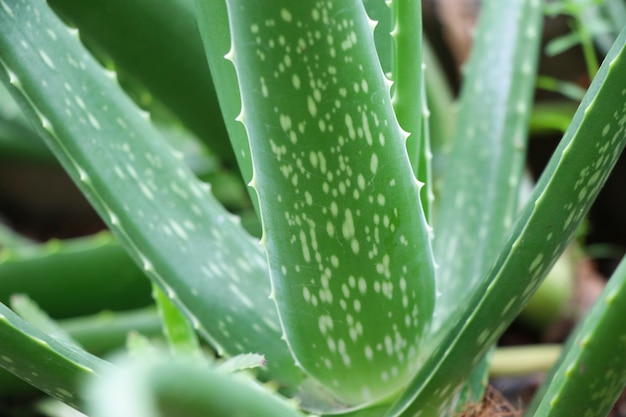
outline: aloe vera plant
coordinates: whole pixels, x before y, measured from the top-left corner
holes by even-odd
[[[0,77],[51,150],[134,261],[153,282],[165,328],[177,360],[148,347],[140,337],[132,343],[134,355],[111,363],[41,331],[0,305],[0,365],[53,397],[95,416],[222,415],[289,416],[343,414],[357,416],[448,416],[481,397],[486,370],[484,356],[527,302],[566,247],[620,155],[626,141],[626,29],[618,36],[526,206],[517,210],[541,31],[541,0],[485,1],[460,99],[458,120],[449,153],[431,152],[431,120],[427,102],[428,73],[422,65],[421,3],[407,0],[377,1],[285,1],[205,0],[173,2],[150,22],[197,21],[205,52],[196,47],[195,28],[172,24],[179,43],[163,43],[165,57],[183,47],[190,54],[204,54],[210,70],[188,74],[205,88],[211,76],[232,148],[262,223],[262,237],[258,242],[220,205],[116,82],[116,74],[103,68],[43,0],[0,0]],[[604,415],[626,384],[626,329],[618,319],[624,314],[626,268],[617,269],[601,300],[571,342],[527,415]],[[129,65],[124,68],[161,93],[161,100],[199,135],[208,133],[197,107],[181,104],[177,89],[158,89],[166,77],[128,59],[131,46],[107,37],[108,28],[93,20],[80,2],[50,2],[86,31],[91,41]],[[143,1],[111,2],[119,17],[139,25]],[[222,357],[234,357],[236,364],[222,367],[202,353],[192,328]],[[374,36],[375,24],[367,13],[390,19],[392,31]],[[171,60],[162,62],[168,76],[186,77],[186,70]],[[228,159],[217,127],[214,138],[201,138]],[[158,46],[161,27],[141,32]],[[198,106],[211,106],[210,97],[194,97]],[[256,367],[256,380],[240,370]]]

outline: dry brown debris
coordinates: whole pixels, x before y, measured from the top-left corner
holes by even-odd
[[[469,404],[457,417],[521,417],[522,411],[513,406],[502,394],[490,385],[489,384],[481,402],[476,404]]]

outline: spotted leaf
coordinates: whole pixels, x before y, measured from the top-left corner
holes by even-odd
[[[606,58],[574,117],[573,121],[551,159],[528,202],[522,211],[498,258],[459,315],[453,317],[453,324],[433,353],[428,358],[403,396],[397,402],[388,415],[413,416],[421,410],[423,416],[439,416],[450,407],[454,392],[461,386],[469,372],[480,360],[532,296],[545,276],[567,246],[618,159],[626,143],[626,63],[626,29],[624,29]]]
[[[543,14],[541,0],[484,1],[481,10],[480,19],[460,98],[458,120],[450,154],[446,156],[446,168],[443,173],[436,203],[434,251],[439,265],[437,286],[441,297],[437,305],[437,326],[445,326],[449,319],[465,302],[472,292],[467,289],[476,287],[497,254],[512,227],[518,207],[517,197],[525,160],[528,122],[533,94]]]
[[[608,415],[615,402],[626,386],[626,327],[623,320],[626,315],[626,259],[623,259],[594,306],[577,330],[572,334],[557,363],[534,398],[533,402],[526,412],[526,416],[538,416],[549,415],[553,417],[578,415],[602,417]]]
[[[187,360],[172,361],[156,355],[147,355],[142,358],[119,358],[113,363],[120,365],[106,374],[104,378],[92,382],[87,391],[90,401],[91,415],[103,417],[233,417],[305,417],[296,408],[296,404],[285,400],[243,373],[229,373],[225,369],[208,366],[204,363]]]
[[[252,186],[257,190],[274,294],[287,341],[301,367],[347,403],[356,404],[379,399],[397,391],[417,371],[419,347],[433,307],[433,265],[427,227],[420,201],[420,185],[413,175],[406,149],[406,135],[395,118],[387,85],[374,48],[372,28],[360,0],[291,2],[284,0],[271,2],[227,1],[233,47],[228,57],[235,64],[241,92],[242,108],[239,118],[248,132],[254,171]]]
[[[113,75],[105,72],[79,42],[75,32],[63,25],[42,0],[0,2],[0,76],[67,171],[129,253],[145,272],[186,315],[197,330],[221,353],[227,355],[252,352],[264,353],[268,360],[269,376],[287,385],[297,385],[302,374],[294,365],[288,349],[280,339],[281,332],[274,305],[268,298],[270,291],[267,262],[257,242],[248,236],[235,218],[222,208],[204,184],[197,180],[148,120],[121,90]]]
[[[82,383],[87,377],[100,376],[111,367],[110,363],[100,359],[71,344],[50,336],[35,328],[20,318],[0,302],[0,339],[2,343],[0,349],[0,366],[50,395],[76,408],[82,409],[85,400],[80,389]],[[32,359],[37,357],[46,359],[38,361]]]

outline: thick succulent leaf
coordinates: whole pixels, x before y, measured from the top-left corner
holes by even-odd
[[[441,154],[449,152],[449,148],[456,123],[457,109],[453,97],[452,89],[447,79],[442,65],[429,42],[427,38],[423,38],[423,59],[425,67],[424,76],[429,116],[428,120],[430,140],[433,156],[432,166],[433,170],[432,177],[432,184],[433,192],[437,195],[437,184],[438,178],[442,176],[438,174],[437,165],[442,166],[446,164],[442,162],[437,162],[438,156],[441,160]],[[443,169],[439,168],[439,172],[443,172]]]
[[[622,260],[597,302],[576,331],[570,338],[559,360],[551,373],[546,379],[525,415],[530,416],[578,416],[602,417],[607,415],[615,402],[626,386],[626,327],[623,322],[626,315],[626,260]]]
[[[395,0],[391,2],[393,29],[391,35],[393,40],[394,52],[392,79],[394,83],[392,101],[399,124],[409,135],[407,139],[407,150],[416,178],[424,184],[422,191],[422,204],[427,220],[430,214],[430,204],[432,200],[430,166],[431,158],[428,129],[428,113],[426,104],[425,81],[423,71],[422,46],[422,23],[421,2],[409,0]]]
[[[230,358],[226,361],[220,364],[218,367],[219,370],[230,373],[260,367],[266,366],[267,364],[265,359],[262,355],[256,354],[242,354]]]
[[[29,238],[21,234],[4,224],[5,223],[0,222],[0,251],[4,252],[6,247],[10,248],[31,245],[35,244],[35,242]]]
[[[297,383],[300,375],[284,342],[280,340],[280,329],[274,305],[268,300],[269,288],[267,262],[259,245],[246,234],[236,220],[219,205],[204,185],[197,180],[121,90],[112,77],[108,76],[76,39],[75,33],[67,29],[41,0],[3,2],[0,11],[0,78],[5,81],[73,179],[144,272],[161,287],[177,306],[181,308],[197,329],[224,355],[258,352],[266,355],[271,376],[288,385]]]
[[[160,320],[157,313],[153,307],[148,308],[119,312],[104,311],[95,315],[83,316],[59,321],[60,325],[78,342],[88,351],[101,355],[124,346],[128,334],[132,332],[139,333],[149,337],[162,336],[162,329]]]
[[[414,111],[421,113],[425,111],[424,116],[428,118],[429,135],[433,139],[430,142],[433,147],[433,159],[437,156],[436,152],[450,141],[455,123],[455,117],[456,113],[450,85],[445,76],[445,72],[442,67],[428,42],[427,38],[417,31],[417,27],[409,27],[407,31],[417,37],[421,37],[421,49],[424,67],[418,69],[423,75],[428,106],[428,111],[423,110],[421,103]],[[370,18],[376,21],[376,25],[374,33],[375,43],[381,66],[386,74],[391,74],[393,46],[391,9],[388,1],[382,0],[362,0]],[[415,57],[415,51],[410,49],[403,52]],[[409,24],[416,17],[408,15],[406,19]],[[409,5],[414,8],[418,5]]]
[[[392,39],[391,34],[392,28],[391,9],[388,2],[384,0],[362,0],[368,16],[377,23],[374,30],[374,39],[382,70],[386,74],[391,72],[392,60]]]
[[[0,160],[14,161],[35,161],[39,163],[49,163],[55,160],[49,150],[29,127],[28,123],[22,115],[14,101],[4,86],[0,85]]]
[[[17,293],[27,294],[43,308],[47,313],[56,318],[61,318],[96,313],[104,309],[121,310],[142,307],[150,303],[150,286],[144,274],[131,260],[110,233],[104,232],[92,236],[61,241],[53,240],[43,244],[17,244],[0,249],[0,302],[8,304],[11,295]],[[89,271],[89,279],[85,280],[85,271]]]
[[[155,337],[162,336],[161,324],[154,308],[119,313],[105,312],[92,316],[85,316],[67,320],[62,320],[57,323],[75,340],[89,352],[97,355],[101,355],[115,349],[124,347],[129,332],[138,332],[149,337]],[[0,400],[22,398],[33,394],[36,390],[33,386],[26,383],[7,371],[0,369]]]
[[[32,300],[27,296],[23,294],[16,294],[11,297],[11,301],[10,308],[14,311],[23,319],[46,334],[66,343],[66,344],[73,345],[79,348],[83,348],[77,341],[72,338],[68,331],[61,326],[58,322],[54,320]]]
[[[451,153],[446,160],[446,167],[441,180],[441,188],[436,203],[434,252],[439,266],[437,277],[437,290],[440,295],[436,308],[438,325],[445,325],[450,317],[469,300],[472,292],[467,290],[476,287],[497,254],[511,228],[518,206],[517,198],[524,164],[528,121],[531,106],[539,44],[541,39],[542,9],[540,0],[517,0],[507,1],[494,0],[483,2],[479,24],[461,94],[458,120]]]
[[[234,159],[217,101],[194,16],[193,0],[169,0],[154,7],[152,0],[108,0],[83,2],[79,0],[50,0],[49,4],[79,28],[82,37],[94,42],[113,58],[117,68],[131,74],[134,78],[139,80],[215,153],[228,163],[233,163]],[[115,22],[115,30],[111,30],[111,22]]]
[[[100,375],[110,368],[110,364],[74,346],[47,335],[25,322],[3,304],[0,303],[0,339],[2,343],[0,347],[0,366],[50,395],[80,410],[85,399],[81,395],[80,387],[86,378]]]
[[[297,3],[285,0],[271,2],[227,1],[233,44],[230,56],[235,66],[242,94],[242,109],[239,119],[247,128],[254,167],[253,185],[258,193],[274,293],[286,338],[300,365],[344,401],[355,405],[390,395],[406,383],[418,367],[418,351],[424,328],[428,325],[433,305],[433,267],[428,232],[419,198],[419,185],[412,172],[405,146],[405,135],[397,123],[374,46],[371,26],[360,0],[342,2],[312,1]]]
[[[241,173],[245,182],[251,181],[253,171],[248,140],[244,127],[235,120],[241,109],[239,86],[236,73],[231,63],[226,60],[225,56],[230,49],[231,43],[227,9],[225,0],[210,1],[195,0],[197,20],[207,59],[214,82],[218,86],[216,90],[226,127],[228,132],[231,145],[236,155]],[[253,203],[258,212],[258,200],[251,187],[249,187]]]
[[[184,361],[174,362],[152,358],[149,354],[148,358],[121,361],[117,368],[92,384],[88,391],[92,401],[89,406],[90,415],[102,417],[226,417],[304,417],[293,405],[261,386],[250,377],[240,374],[232,374],[192,361]]]
[[[389,415],[413,416],[420,410],[423,416],[446,415],[453,393],[461,386],[466,375],[479,361],[528,301],[552,266],[567,246],[619,157],[626,143],[626,71],[626,28],[607,56],[565,135],[520,216],[500,255],[488,275],[472,295],[461,314],[452,318],[453,324],[437,348],[429,357]]]

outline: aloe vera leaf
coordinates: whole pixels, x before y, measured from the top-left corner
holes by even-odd
[[[553,417],[579,415],[603,417],[607,415],[626,386],[626,327],[623,322],[626,315],[626,260],[623,259],[592,309],[570,337],[559,359],[535,396],[533,402],[526,411],[527,416],[549,416]]]
[[[430,144],[433,148],[434,158],[441,147],[445,146],[450,141],[452,133],[451,131],[455,124],[455,113],[452,93],[444,72],[426,37],[416,33],[416,36],[422,37],[422,55],[425,66],[424,74],[425,86],[429,111],[429,134],[431,138]],[[381,66],[384,73],[391,73],[392,56],[391,17],[391,9],[385,0],[364,0],[363,2],[370,18],[376,21],[376,25],[374,33],[376,48]],[[423,110],[420,103],[419,111]]]
[[[250,369],[266,366],[267,362],[263,356],[258,354],[241,354],[236,356],[235,356],[218,365],[218,369],[224,372],[230,373]]]
[[[89,397],[93,399],[89,406],[90,414],[102,417],[207,417],[304,417],[296,410],[295,405],[266,390],[250,377],[239,373],[233,374],[188,360],[176,362],[155,358],[134,358],[130,361],[116,362],[119,366],[100,380],[95,381],[88,390]]]
[[[437,273],[437,290],[441,297],[437,301],[435,323],[442,326],[468,300],[472,292],[467,290],[476,287],[498,252],[511,228],[518,207],[517,198],[524,165],[528,121],[531,107],[542,21],[542,2],[538,0],[518,0],[506,2],[495,0],[483,4],[474,44],[461,94],[458,119],[451,152],[441,179],[441,187],[436,204],[434,252],[439,266]]]
[[[156,302],[157,308],[163,324],[163,331],[169,343],[170,348],[174,355],[187,356],[195,356],[199,359],[203,358],[199,342],[196,333],[188,319],[178,309],[172,302],[164,292],[155,285],[153,285],[153,296]]]
[[[215,153],[227,162],[234,162],[234,155],[229,143],[196,24],[192,0],[170,0],[156,7],[151,0],[114,0],[85,2],[74,0],[53,0],[48,3],[79,28],[81,35],[96,43],[110,55],[119,69],[127,72],[140,81]],[[116,30],[111,30],[111,22],[115,22]]]
[[[571,240],[589,208],[605,182],[626,144],[626,78],[622,76],[626,71],[626,28],[621,34],[607,56],[564,136],[517,221],[496,262],[471,297],[462,313],[452,318],[454,325],[446,334],[438,348],[428,358],[389,415],[412,416],[420,409],[423,416],[446,414],[448,407],[447,401],[463,382],[464,377],[479,361],[528,301]]]
[[[99,355],[109,352],[114,349],[124,346],[128,333],[135,332],[151,337],[162,335],[161,322],[153,306],[145,308],[120,312],[104,311],[94,315],[78,317],[59,321],[60,326],[64,329],[89,352]]]
[[[34,407],[35,410],[45,416],[50,417],[89,417],[84,414],[78,411],[63,403],[51,398],[44,398],[36,403]]]
[[[421,194],[425,217],[429,220],[431,197],[431,176],[430,161],[431,157],[428,130],[428,111],[426,105],[425,83],[423,71],[422,46],[422,23],[421,2],[409,0],[395,0],[391,2],[393,31],[391,32],[393,49],[393,65],[392,70],[393,90],[392,101],[398,121],[402,129],[409,133],[407,140],[407,148],[413,171],[417,179],[424,184]]]
[[[53,155],[36,134],[18,121],[5,119],[0,116],[0,160],[14,162],[21,162],[26,161],[39,163],[52,164],[54,161]]]
[[[244,1],[227,2],[233,43],[229,56],[235,65],[242,94],[242,109],[239,119],[247,128],[255,174],[252,183],[258,193],[264,232],[262,242],[267,250],[275,299],[287,341],[299,364],[338,398],[352,405],[377,399],[394,393],[411,377],[418,365],[418,349],[433,306],[433,266],[428,232],[419,198],[419,186],[412,172],[405,145],[405,137],[396,120],[373,43],[372,31],[361,1],[331,2],[292,2],[283,0],[267,4]]]
[[[456,107],[450,85],[446,77],[442,66],[432,48],[427,38],[423,38],[423,59],[425,66],[424,77],[426,85],[426,90],[427,102],[430,114],[429,119],[429,133],[431,138],[430,142],[433,154],[433,189],[436,191],[437,170],[435,169],[437,164],[436,157],[449,147],[453,135],[454,127],[456,124]]]
[[[138,332],[149,337],[162,336],[161,323],[154,308],[150,308],[121,312],[106,311],[92,316],[86,316],[58,321],[59,325],[89,352],[96,355],[101,355],[124,346],[129,332]],[[36,391],[34,387],[19,379],[12,374],[0,368],[0,399],[8,398],[12,399],[26,397]]]
[[[5,247],[17,247],[21,246],[32,245],[36,243],[27,237],[22,235],[6,225],[0,222],[0,257]]]
[[[159,348],[153,339],[151,339],[142,334],[135,332],[130,332],[127,337],[125,346],[128,353],[130,357],[137,359],[149,356],[154,356],[159,354]]]
[[[362,0],[368,16],[377,23],[374,30],[374,39],[379,60],[383,72],[387,74],[391,73],[392,63],[392,44],[391,29],[392,25],[391,10],[387,1],[383,0]]]
[[[32,130],[13,99],[4,86],[0,85],[0,160],[15,161],[36,161],[42,163],[48,163],[55,160],[49,150]]]
[[[54,240],[44,244],[31,244],[7,247],[0,250],[0,302],[8,303],[11,295],[17,293],[27,294],[41,306],[44,311],[56,319],[96,313],[104,309],[121,310],[147,306],[151,301],[149,283],[144,274],[107,231],[93,236],[60,241]]]
[[[287,386],[297,385],[301,375],[283,341],[274,305],[267,297],[270,291],[267,264],[259,244],[249,237],[234,218],[219,205],[206,186],[198,181],[114,81],[87,52],[74,35],[41,0],[3,3],[0,12],[0,76],[71,176],[137,264],[184,312],[196,328],[222,355],[252,352],[264,353],[268,359],[269,375]]]
[[[3,304],[0,303],[0,339],[2,343],[0,350],[0,366],[55,398],[59,399],[75,408],[82,409],[82,398],[80,392],[80,385],[86,378],[101,374],[110,367],[110,364],[82,350],[43,333],[22,320]]]
[[[82,348],[80,344],[72,338],[68,331],[62,327],[44,311],[32,300],[27,296],[23,294],[16,294],[11,297],[11,308],[23,319],[46,334],[64,342],[67,344]]]
[[[224,87],[216,90],[231,145],[236,155],[243,180],[248,184],[252,179],[253,174],[252,161],[250,155],[250,149],[245,129],[236,119],[240,111],[240,89],[236,74],[232,64],[225,59],[231,44],[229,22],[225,0],[211,1],[195,0],[197,24],[199,28],[209,66],[215,85]],[[248,187],[255,210],[258,214],[258,200],[252,188]]]

